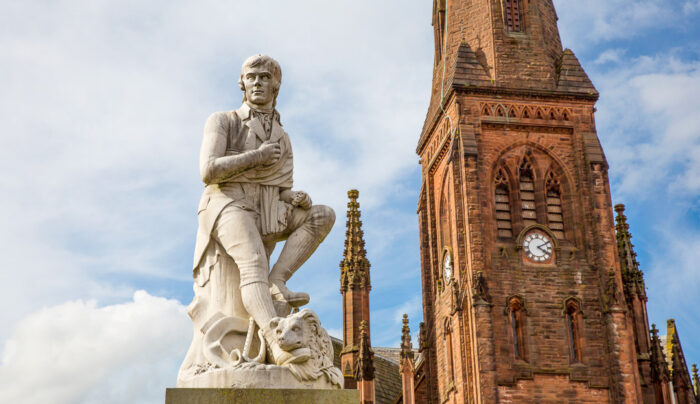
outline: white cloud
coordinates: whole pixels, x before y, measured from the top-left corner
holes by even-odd
[[[430,3],[382,2],[269,1],[256,3],[204,1],[195,3],[93,1],[87,7],[84,2],[65,0],[51,3],[33,1],[0,4],[0,85],[3,89],[0,99],[0,171],[12,174],[0,177],[0,190],[12,197],[0,200],[1,243],[5,248],[5,269],[14,280],[1,286],[0,291],[17,303],[11,310],[2,307],[0,314],[10,325],[28,311],[78,297],[98,299],[102,303],[121,299],[142,282],[174,281],[189,284],[193,242],[196,229],[195,209],[202,188],[198,174],[198,154],[203,122],[212,111],[235,108],[241,101],[235,78],[245,57],[258,51],[279,59],[285,73],[278,107],[295,149],[297,187],[309,191],[315,202],[333,205],[341,219],[348,188],[360,188],[364,208],[379,207],[398,195],[408,195],[401,182],[418,171],[414,148],[428,102],[432,37],[429,23]],[[343,221],[339,220],[334,232],[318,253],[339,261]],[[328,271],[328,264],[316,261],[315,268],[304,268],[305,276]],[[384,228],[399,227],[388,221]],[[386,220],[404,220],[399,215]]]
[[[684,14],[692,14],[696,12],[700,11],[700,0],[695,0],[693,1],[687,1],[684,3],[683,10]]]
[[[0,366],[0,401],[10,403],[131,403],[162,402],[165,386],[174,386],[179,364],[184,357],[191,334],[191,325],[182,305],[176,301],[152,296],[143,291],[136,291],[131,302],[103,307],[97,306],[96,302],[78,300],[42,309],[29,315],[14,327],[4,349]]]
[[[617,183],[615,189],[617,196],[643,198],[647,197],[645,190],[655,187],[685,198],[700,193],[700,135],[700,100],[695,96],[700,90],[700,63],[681,60],[672,52],[652,57],[627,58],[620,61],[618,67],[597,75],[597,84],[601,94],[597,117],[599,125],[598,131],[601,137]]]
[[[555,0],[555,4],[560,20],[559,26],[565,46],[580,51],[598,45],[602,42],[622,38],[631,38],[648,29],[668,26],[677,20],[676,9],[671,0],[640,0],[632,3],[626,0],[589,0],[585,1]]]

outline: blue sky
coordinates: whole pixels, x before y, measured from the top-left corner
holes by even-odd
[[[308,191],[316,202],[333,206],[339,219],[325,242],[291,282],[291,288],[308,290],[325,327],[338,336],[341,327],[338,265],[342,252],[346,190],[358,187],[372,275],[372,344],[396,346],[400,336],[400,315],[408,312],[414,332],[421,316],[416,203],[420,179],[415,147],[428,104],[432,69],[431,1],[259,1],[254,3],[237,1],[163,2],[58,1],[4,2],[0,7],[0,152],[0,220],[5,280],[0,289],[0,353],[0,401],[78,403],[162,402],[163,386],[172,386],[191,337],[191,324],[183,309],[192,297],[191,263],[196,225],[196,206],[202,189],[197,163],[203,123],[211,112],[238,107],[241,95],[236,83],[241,62],[252,53],[267,53],[281,61],[284,76],[278,107],[294,147],[296,188]],[[650,320],[663,330],[666,318],[675,317],[688,361],[700,362],[700,318],[694,309],[700,302],[700,104],[700,1],[641,0],[633,3],[621,0],[555,1],[564,46],[573,49],[601,93],[596,120],[609,165],[614,203],[624,203],[648,287]]]

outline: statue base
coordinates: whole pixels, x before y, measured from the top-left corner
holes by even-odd
[[[314,380],[304,381],[296,378],[288,368],[280,366],[260,364],[246,364],[237,367],[221,369],[213,368],[201,373],[192,375],[180,375],[177,384],[177,388],[218,388],[223,386],[236,389],[312,389],[339,390],[338,386],[333,384],[323,375]]]
[[[165,404],[256,404],[260,403],[279,404],[305,404],[309,403],[320,404],[357,404],[360,400],[359,390],[324,390],[302,389],[239,389],[217,388],[167,388]]]

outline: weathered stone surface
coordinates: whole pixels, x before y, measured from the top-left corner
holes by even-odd
[[[422,168],[422,184],[418,209],[420,237],[425,336],[414,377],[416,402],[446,402],[641,403],[633,325],[619,295],[620,272],[606,161],[596,133],[594,117],[598,94],[572,51],[562,49],[552,0],[511,1],[455,0],[434,2],[435,60],[431,102],[417,148]],[[536,262],[525,254],[522,240],[536,228],[547,233],[554,245],[549,260]],[[453,251],[452,268],[447,277],[443,264],[444,251]],[[576,306],[585,315],[575,318],[564,308]],[[511,15],[505,14],[503,4],[508,4]],[[516,11],[520,25],[512,24]]]
[[[315,313],[307,309],[290,315],[291,307],[298,308],[309,302],[310,296],[303,292],[291,292],[285,284],[314,252],[333,226],[336,216],[330,207],[312,204],[310,196],[302,191],[293,191],[293,158],[289,136],[282,128],[279,112],[275,108],[282,78],[281,68],[275,60],[266,55],[253,55],[244,62],[238,84],[244,93],[243,105],[236,110],[213,113],[206,122],[200,156],[200,174],[205,186],[198,209],[198,227],[193,264],[194,298],[188,309],[193,325],[193,338],[178,375],[177,387],[233,387],[342,388],[342,373],[332,366],[333,350],[331,340]],[[270,257],[276,243],[285,241],[284,248],[271,269]]]
[[[165,404],[257,404],[261,403],[270,404],[355,404],[359,402],[359,392],[355,390],[317,390],[295,389],[238,389],[216,388],[167,388]]]

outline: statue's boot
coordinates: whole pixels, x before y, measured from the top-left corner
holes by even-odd
[[[309,359],[310,355],[310,348],[300,348],[290,351],[284,351],[280,346],[277,340],[274,329],[270,326],[271,320],[276,319],[276,315],[272,301],[270,297],[269,286],[263,282],[256,282],[245,285],[241,287],[241,294],[242,300],[246,309],[261,329],[267,345],[271,362],[280,365],[291,363],[300,363]]]
[[[321,205],[311,206],[307,216],[306,221],[289,236],[280,255],[269,276],[270,292],[274,300],[284,301],[293,307],[303,306],[309,302],[309,294],[302,292],[292,292],[287,288],[286,283],[296,271],[313,253],[324,239],[332,227],[335,220],[335,214],[331,208]]]

